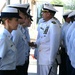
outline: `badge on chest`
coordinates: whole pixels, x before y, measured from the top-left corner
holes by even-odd
[[[49,27],[48,25],[44,31],[44,34],[47,34]]]

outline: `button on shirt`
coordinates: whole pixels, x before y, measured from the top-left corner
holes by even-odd
[[[55,59],[58,49],[60,41],[59,42],[60,38],[60,30],[58,25],[57,24],[53,24],[52,21],[53,20],[50,20],[46,22],[40,24],[38,28],[38,36],[39,34],[37,41],[36,42],[38,46],[38,50],[39,54],[38,52],[38,57],[39,65],[52,65]]]
[[[4,27],[3,33],[0,34],[0,59],[1,57],[0,62],[0,70],[15,70],[16,68],[16,50],[17,52],[16,48],[13,43],[10,39],[11,35],[8,31],[8,29],[7,31]]]

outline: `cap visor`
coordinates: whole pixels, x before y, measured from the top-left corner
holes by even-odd
[[[1,18],[7,17],[10,18],[21,18],[18,13],[10,13],[10,14],[6,12],[2,12],[1,14]]]

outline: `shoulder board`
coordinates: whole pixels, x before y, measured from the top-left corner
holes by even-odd
[[[56,20],[58,19],[56,17],[52,17]]]
[[[56,22],[54,21],[51,22],[54,24],[56,24]]]

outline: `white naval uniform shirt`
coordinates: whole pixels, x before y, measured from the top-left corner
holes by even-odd
[[[8,32],[9,31],[4,28],[3,32],[0,34],[0,59],[1,57],[0,62],[0,70],[15,70],[16,68],[16,52],[17,50],[15,46],[11,40],[10,41],[11,37],[11,34]]]
[[[61,40],[63,40],[63,45],[66,49],[66,34],[69,28],[71,23],[69,23],[65,22],[63,25],[62,29],[61,30]]]
[[[28,43],[29,41],[30,43],[30,38],[29,34],[28,29],[27,27],[23,28],[21,25],[21,29],[20,27],[21,31],[25,37],[26,39],[25,52],[26,50],[26,59],[24,60],[27,60],[30,52],[30,47]]]
[[[75,27],[75,22],[71,23],[69,28],[66,34],[66,45],[67,49],[67,53],[70,57],[70,47],[69,43],[71,35],[72,32]]]
[[[40,20],[39,18],[38,25],[41,23],[45,22],[43,18],[41,18]]]
[[[17,61],[16,65],[19,66],[21,66],[25,64],[26,54],[26,38],[23,34],[20,29],[21,25],[18,25],[18,26],[17,30],[12,31],[13,38],[13,42],[14,42],[17,49]]]
[[[72,67],[75,68],[75,29],[74,29],[71,34],[71,36],[69,42],[69,49],[70,47],[69,54],[70,52],[69,59],[70,57]]]
[[[54,21],[52,20],[50,20],[46,22],[40,24],[38,28],[38,38],[36,42],[38,46],[38,59],[39,65],[52,65],[54,61],[57,54],[58,49],[59,45],[60,40],[59,42],[60,36],[59,26],[56,24],[51,23]],[[55,23],[56,23],[56,22],[55,21]]]
[[[75,29],[74,29],[71,34],[71,36],[69,42],[69,46],[70,50],[71,51],[74,39],[75,39]],[[72,52],[70,52],[70,53],[71,53]]]
[[[74,69],[75,67],[75,39],[73,39],[72,47],[70,53],[70,57],[69,55],[71,63],[71,64]]]
[[[63,40],[65,33],[65,27],[70,23],[66,22],[64,23],[63,24],[61,30],[61,35],[62,33],[61,37]]]
[[[34,54],[34,58],[37,59],[38,57],[37,58],[38,52],[38,48],[39,47],[35,48]],[[42,17],[41,19],[39,19],[38,23],[38,28],[37,29],[39,33],[39,30],[38,30],[40,23],[44,23],[45,21]],[[39,35],[38,33],[37,39],[39,39]],[[35,44],[37,41],[36,39],[36,41]],[[37,45],[38,47],[38,44]]]

